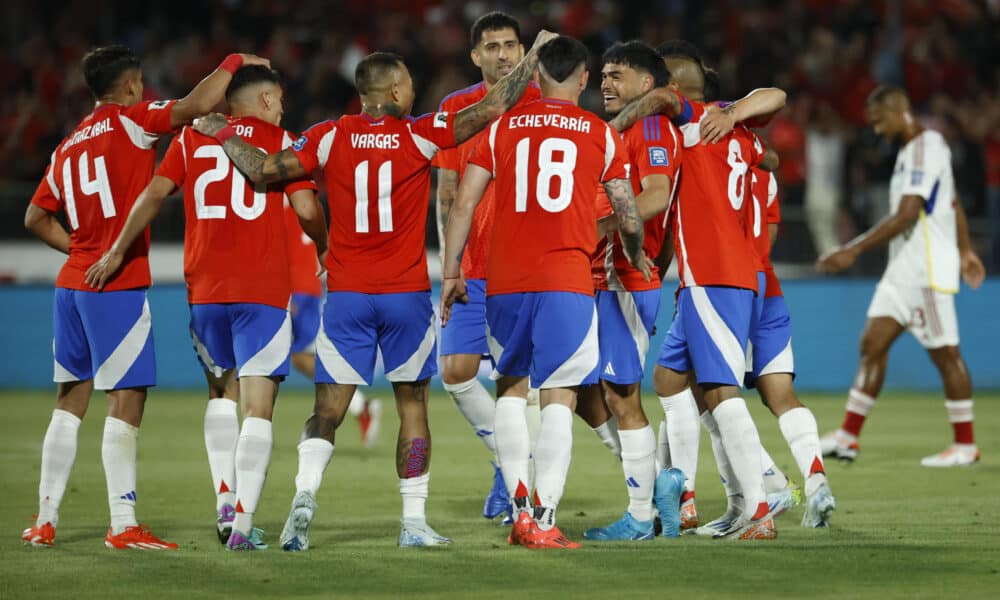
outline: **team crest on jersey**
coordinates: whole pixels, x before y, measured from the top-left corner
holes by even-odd
[[[667,151],[664,147],[648,147],[650,165],[653,166],[665,167],[669,166],[669,159]]]
[[[307,140],[306,136],[301,136],[293,142],[291,146],[294,151],[301,151],[304,147],[308,140]]]
[[[911,185],[916,186],[921,185],[923,176],[923,172],[914,170],[911,175]]]
[[[433,126],[436,128],[446,128],[448,120],[448,112],[439,112],[434,116]]]
[[[149,104],[149,110],[156,110],[166,108],[169,103],[169,100],[161,100],[159,101],[154,101]]]

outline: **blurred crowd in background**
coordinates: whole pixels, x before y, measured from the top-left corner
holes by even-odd
[[[875,222],[887,211],[888,182],[897,147],[874,136],[864,123],[864,98],[880,81],[905,85],[925,125],[941,130],[951,146],[957,186],[972,223],[976,245],[994,273],[1000,272],[1000,29],[1000,0],[616,0],[561,0],[526,2],[439,0],[351,0],[343,2],[312,0],[217,0],[144,3],[120,0],[67,0],[63,2],[13,0],[0,8],[4,28],[0,51],[0,120],[5,134],[0,142],[0,212],[4,217],[0,237],[22,236],[18,219],[55,146],[93,106],[78,64],[83,54],[93,46],[114,42],[126,43],[140,55],[149,98],[181,97],[231,51],[253,52],[270,58],[287,83],[286,128],[300,130],[315,122],[360,110],[352,82],[355,64],[376,48],[403,54],[417,84],[417,113],[433,110],[445,95],[480,79],[469,58],[468,26],[488,10],[505,10],[520,19],[525,47],[542,26],[581,39],[591,48],[594,69],[600,69],[599,55],[614,41],[637,38],[654,45],[673,38],[686,38],[702,48],[709,64],[720,71],[725,97],[736,98],[755,87],[776,85],[789,92],[787,108],[768,127],[764,136],[781,157],[779,180],[787,224],[775,253],[777,261],[806,263]],[[182,239],[182,207],[176,206],[155,225],[154,238]],[[600,78],[594,75],[583,106],[601,114]],[[869,260],[854,272],[877,273],[883,264]]]

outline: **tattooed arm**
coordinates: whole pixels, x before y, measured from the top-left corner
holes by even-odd
[[[626,255],[634,267],[644,274],[646,281],[650,280],[652,263],[643,251],[644,231],[643,224],[638,214],[630,181],[626,179],[614,179],[605,183],[604,188],[619,224],[619,232]]]
[[[681,104],[677,94],[667,87],[653,88],[644,95],[625,106],[609,123],[614,129],[620,132],[625,130],[646,116],[661,114],[671,117],[677,116],[682,110]]]
[[[482,130],[494,119],[508,110],[520,99],[533,76],[538,63],[538,49],[557,35],[542,29],[538,35],[532,47],[510,73],[499,80],[479,102],[465,108],[456,115],[454,126],[456,144],[460,144]]]
[[[437,220],[440,258],[443,266],[445,255],[445,231],[451,210],[456,198],[458,185],[458,173],[454,169],[438,168],[437,173]]]
[[[222,144],[224,151],[237,168],[253,183],[268,183],[300,178],[308,175],[298,158],[289,148],[273,154],[267,154],[248,143],[237,135],[231,135]],[[214,137],[229,124],[224,115],[214,113],[195,120],[193,125],[195,130],[202,134]]]

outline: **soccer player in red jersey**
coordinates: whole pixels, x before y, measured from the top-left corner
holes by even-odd
[[[484,198],[475,214],[472,231],[462,259],[462,274],[466,281],[470,301],[455,306],[449,326],[441,331],[442,380],[446,391],[494,459],[494,483],[484,503],[482,515],[490,520],[509,510],[509,500],[500,469],[496,465],[496,449],[493,432],[495,401],[477,377],[482,358],[489,353],[486,335],[486,263],[493,220],[493,203],[494,187],[491,183],[484,194]],[[482,99],[500,79],[511,71],[524,54],[518,21],[506,13],[490,12],[477,19],[471,29],[471,58],[482,74],[482,82],[448,95],[442,101],[438,111],[456,112]],[[455,148],[444,149],[435,156],[433,164],[437,167],[437,212],[439,236],[444,256],[444,228],[454,201],[458,183],[471,156],[486,131],[481,132]],[[538,87],[531,83],[516,106],[535,100],[540,97]]]
[[[270,460],[273,439],[271,419],[280,381],[288,374],[291,326],[288,310],[291,286],[283,204],[286,195],[322,256],[326,251],[327,233],[314,182],[305,178],[279,185],[252,185],[233,166],[216,140],[186,127],[172,142],[152,181],[139,197],[119,237],[106,256],[92,267],[87,277],[100,288],[121,262],[123,252],[156,216],[167,196],[180,187],[184,190],[186,226],[184,268],[191,314],[190,328],[196,353],[206,372],[210,398],[205,417],[205,437],[216,500],[218,538],[231,550],[263,550],[262,532],[252,524]],[[225,95],[232,113],[228,123],[257,148],[274,152],[291,145],[293,137],[280,126],[283,94],[278,75],[268,67],[259,65],[241,68],[234,75]],[[224,395],[236,378],[244,417],[241,429],[237,420],[235,397]]]
[[[623,144],[617,134],[604,122],[576,105],[588,79],[586,47],[575,40],[561,35],[541,48],[537,72],[543,98],[512,111],[494,123],[468,165],[447,228],[441,315],[446,328],[455,302],[467,299],[459,261],[472,223],[474,211],[491,179],[495,180],[494,224],[487,270],[487,314],[491,352],[499,378],[495,424],[500,463],[517,518],[508,542],[534,548],[579,548],[562,535],[555,523],[555,512],[564,487],[572,446],[572,415],[579,386],[596,383],[598,363],[597,319],[589,261],[596,245],[597,206],[593,191],[603,183],[618,220],[627,256],[648,281],[651,264],[642,250],[643,230],[636,212]],[[542,421],[535,453],[535,505],[532,512],[527,491],[529,442],[524,412],[530,377],[531,384],[541,390]]]
[[[78,429],[94,388],[108,393],[109,410],[104,429],[102,454],[112,522],[104,543],[111,548],[163,549],[177,546],[157,538],[135,518],[137,437],[148,387],[155,384],[155,363],[150,318],[145,289],[150,285],[147,232],[125,251],[121,276],[100,295],[85,282],[85,272],[111,246],[138,194],[152,177],[158,137],[208,111],[220,101],[233,72],[242,64],[267,62],[251,55],[231,55],[181,101],[143,101],[142,71],[137,57],[125,46],[106,46],[93,50],[83,58],[84,78],[97,103],[94,109],[54,151],[51,162],[26,211],[25,226],[48,245],[69,256],[56,281],[54,319],[55,380],[58,385],[56,407],[43,442],[38,514],[35,525],[23,533],[24,542],[38,546],[53,545],[60,502],[76,455]],[[66,232],[56,216],[63,211],[71,231]]]
[[[657,477],[655,458],[657,440],[641,405],[640,389],[646,355],[660,302],[660,274],[667,267],[664,249],[666,215],[681,160],[680,133],[667,118],[658,115],[645,118],[623,132],[623,143],[631,168],[630,179],[640,217],[644,222],[644,249],[647,255],[657,258],[655,276],[649,281],[627,260],[619,234],[614,230],[601,237],[591,262],[598,318],[600,384],[581,389],[579,402],[606,403],[616,419],[621,446],[621,458],[630,504],[622,518],[610,525],[585,531],[584,538],[594,540],[648,540],[653,538],[653,514],[654,482]],[[661,58],[654,49],[637,41],[613,44],[603,55],[602,90],[606,111],[613,114],[652,88],[669,83],[670,74]],[[680,475],[671,501],[667,501],[660,514],[661,521],[679,520],[679,500],[684,478]]]
[[[332,453],[334,437],[357,385],[372,383],[377,348],[381,349],[387,377],[393,384],[400,420],[396,462],[403,507],[400,547],[450,544],[426,523],[425,506],[428,489],[431,442],[426,415],[429,379],[436,371],[436,339],[426,262],[425,223],[429,197],[431,161],[440,148],[450,147],[469,139],[515,103],[526,87],[537,62],[535,46],[516,67],[476,103],[456,113],[439,112],[416,118],[408,116],[414,100],[412,79],[400,56],[379,51],[363,59],[356,68],[355,81],[361,97],[362,113],[314,125],[286,151],[265,156],[245,141],[218,115],[207,116],[195,125],[201,132],[218,137],[230,158],[253,181],[275,181],[298,177],[323,168],[330,201],[330,250],[326,260],[328,294],[317,344],[316,403],[300,446],[296,493],[281,540],[286,551],[308,548],[308,528],[315,514],[315,496]],[[536,40],[536,47],[553,35],[543,30]]]

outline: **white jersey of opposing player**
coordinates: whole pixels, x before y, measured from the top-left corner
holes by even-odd
[[[906,144],[899,152],[890,184],[890,210],[896,213],[904,196],[913,195],[921,197],[924,201],[918,221],[912,229],[897,236],[890,243],[889,260],[883,279],[897,285],[927,287],[943,293],[958,293],[960,263],[957,245],[956,220],[954,205],[955,191],[950,149],[939,132],[926,130]]]

